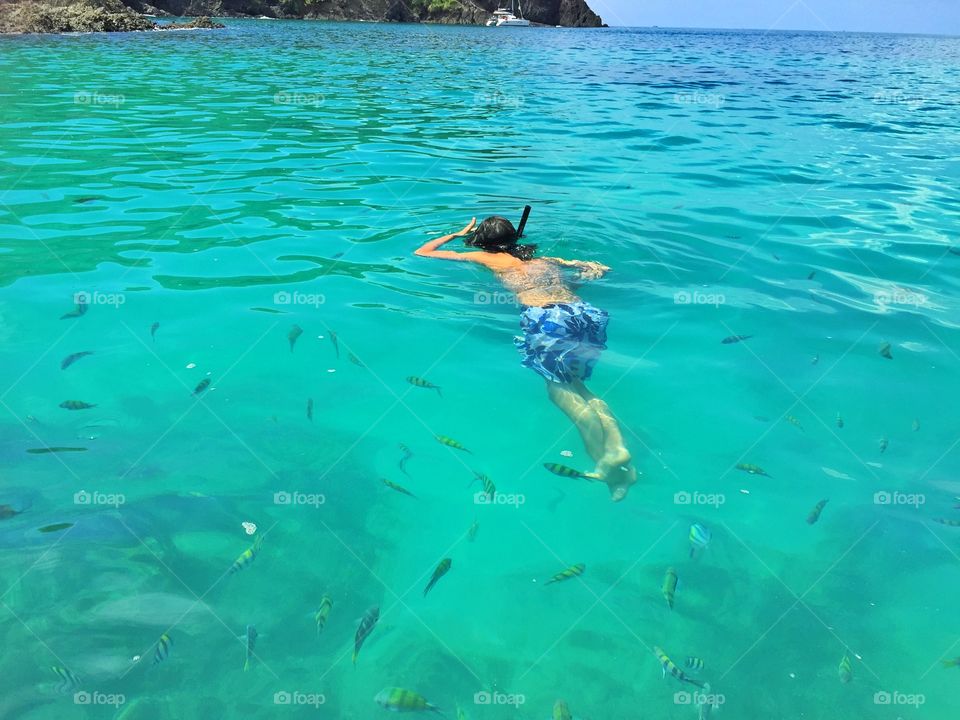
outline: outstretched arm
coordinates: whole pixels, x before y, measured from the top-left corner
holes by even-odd
[[[415,254],[419,256],[451,260],[468,261],[470,253],[460,253],[452,251],[438,250],[441,246],[455,238],[464,236],[472,232],[476,225],[476,219],[474,218],[463,229],[457,232],[437,238],[426,243],[416,250]]]
[[[580,279],[587,280],[594,280],[602,277],[612,269],[596,261],[588,261],[568,260],[556,257],[545,257],[541,260],[549,261],[561,266],[575,268],[580,271]]]

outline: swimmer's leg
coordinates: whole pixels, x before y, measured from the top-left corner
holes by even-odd
[[[559,383],[546,380],[548,394],[552,402],[565,413],[568,417],[577,427],[586,450],[595,463],[599,463],[606,453],[603,427],[595,411],[591,409],[585,399],[567,383]]]
[[[608,484],[614,501],[622,500],[626,495],[630,486],[636,482],[637,475],[636,469],[631,466],[632,457],[624,442],[620,426],[608,404],[593,394],[580,380],[575,380],[572,385],[589,409],[593,411],[603,431],[603,454],[597,462],[596,474]]]

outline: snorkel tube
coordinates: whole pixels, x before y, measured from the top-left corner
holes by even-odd
[[[522,217],[518,226],[517,231],[516,237],[519,241],[523,236],[524,229],[532,209],[530,205],[526,205],[523,212]]]

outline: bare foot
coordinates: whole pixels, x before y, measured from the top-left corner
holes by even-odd
[[[632,457],[625,447],[621,446],[612,451],[609,451],[598,461],[594,472],[590,476],[603,480],[607,483],[609,476],[620,468],[627,467],[631,461]]]
[[[635,468],[631,466],[620,466],[606,479],[611,495],[612,502],[620,502],[625,498],[631,486],[637,482],[637,472]]]

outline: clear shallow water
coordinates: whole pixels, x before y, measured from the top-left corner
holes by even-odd
[[[123,694],[122,718],[378,717],[372,696],[390,684],[417,690],[455,717],[544,719],[559,696],[580,719],[697,717],[673,695],[688,688],[662,677],[651,647],[706,660],[702,676],[725,701],[721,718],[946,718],[957,708],[957,670],[938,661],[960,655],[960,624],[955,613],[960,530],[931,521],[957,514],[958,265],[957,136],[960,40],[896,36],[662,31],[531,31],[232,21],[225,32],[0,39],[0,303],[2,504],[23,512],[0,521],[2,715],[16,718],[111,717],[114,709],[79,705],[57,691],[52,664],[71,668],[86,693]],[[535,205],[527,236],[551,255],[600,260],[615,272],[581,293],[611,314],[610,343],[591,385],[617,412],[644,478],[622,505],[611,505],[603,488],[546,474],[543,461],[588,467],[580,441],[511,348],[518,311],[482,271],[410,257],[423,240],[493,212],[516,216],[525,201]],[[477,506],[471,471],[483,471],[523,506]],[[240,525],[246,520],[267,533],[257,560],[236,575],[223,575],[251,541]],[[357,619],[376,603],[383,617],[352,668],[350,658]],[[686,536],[692,521],[713,529],[711,548],[691,560]],[[274,705],[281,691],[324,694],[323,707]],[[323,494],[323,507],[277,505],[275,492]],[[681,576],[675,608],[669,611],[659,589],[669,565]],[[523,694],[524,705],[475,705],[474,692]],[[244,674],[242,632],[252,623],[259,631],[254,666]],[[582,580],[541,587],[551,575],[579,561],[588,565]],[[122,507],[73,502],[80,491],[124,496]],[[425,598],[421,590],[442,556],[454,567]],[[319,639],[312,615],[325,593],[335,604]],[[164,631],[174,640],[169,658],[152,668],[154,645]],[[66,319],[78,291],[95,298],[85,316]],[[836,669],[844,653],[853,658],[854,682],[841,685]],[[434,434],[453,436],[474,452],[468,456],[435,443]],[[412,374],[442,385],[443,397],[405,383]],[[87,452],[35,455],[26,449],[85,446]],[[763,466],[769,479],[733,469],[738,461]],[[803,521],[822,498],[830,500],[816,526]],[[61,359],[80,350],[95,352],[61,371]],[[392,493],[379,478],[401,483],[419,498]],[[97,404],[76,412],[57,407],[67,399]],[[287,334],[294,323],[305,330],[291,354]],[[399,442],[415,453],[401,474]],[[213,383],[198,399],[190,393],[204,376]],[[75,523],[66,531],[38,533],[53,523]],[[874,693],[904,693],[879,705]],[[921,708],[895,704],[921,695]]]

